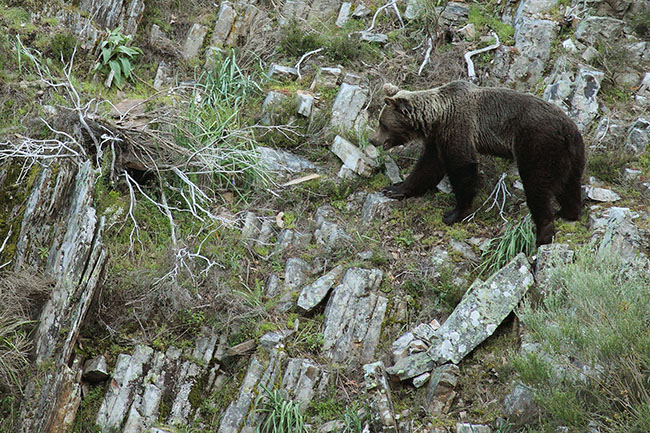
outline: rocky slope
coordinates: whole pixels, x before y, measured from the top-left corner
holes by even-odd
[[[262,427],[273,389],[297,404],[311,431],[433,432],[548,431],[530,390],[506,367],[513,354],[534,344],[513,315],[522,299],[535,299],[555,289],[551,270],[571,261],[583,246],[648,267],[650,87],[649,2],[539,0],[429,3],[319,0],[188,2],[109,1],[1,6],[7,34],[35,45],[44,29],[76,35],[81,65],[92,66],[104,30],[119,27],[145,50],[141,78],[120,91],[103,89],[103,77],[85,86],[72,79],[64,66],[56,80],[36,67],[21,81],[18,76],[28,68],[9,59],[9,72],[2,76],[3,114],[19,118],[7,100],[22,97],[36,101],[24,119],[42,118],[69,152],[52,152],[31,121],[3,123],[0,160],[2,260],[2,272],[30,271],[53,280],[53,289],[28,332],[33,345],[20,389],[2,388],[6,432],[171,432],[182,431],[253,432]],[[517,219],[527,211],[515,169],[485,158],[483,205],[472,221],[449,228],[439,222],[452,197],[444,180],[437,193],[399,203],[376,191],[407,173],[418,144],[388,154],[368,144],[367,137],[384,97],[378,89],[386,80],[417,89],[468,76],[463,54],[488,47],[470,59],[480,85],[500,85],[534,93],[562,107],[583,131],[590,156],[585,182],[585,218],[574,224],[559,224],[556,242],[530,257],[520,253],[486,279],[477,278],[488,240],[500,234],[504,218]],[[253,145],[263,178],[242,194],[238,177],[212,188],[205,176],[219,155],[176,148],[187,124],[164,124],[172,110],[190,113],[210,94],[196,91],[207,70],[234,71],[236,49],[244,75],[266,74],[247,98],[227,100],[247,124],[211,143],[216,148],[237,133]],[[110,110],[92,106],[94,96],[112,101]],[[506,181],[489,194],[502,171]],[[228,126],[235,113],[217,119]],[[603,428],[595,416],[591,432]]]

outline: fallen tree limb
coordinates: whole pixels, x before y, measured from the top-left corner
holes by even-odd
[[[465,53],[464,57],[467,64],[468,76],[469,80],[473,82],[476,78],[476,75],[473,61],[471,59],[472,56],[496,49],[500,46],[500,42],[497,34],[493,32],[492,33],[495,38],[496,42],[489,46],[479,49],[470,51]]]

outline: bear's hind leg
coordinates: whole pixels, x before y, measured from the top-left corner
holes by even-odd
[[[425,150],[412,171],[404,181],[398,184],[391,186],[382,189],[382,193],[391,198],[402,199],[409,197],[421,195],[438,184],[445,173],[444,169],[440,161],[435,148],[431,149],[424,148]]]
[[[536,246],[552,243],[555,232],[553,220],[552,200],[552,193],[542,187],[528,181],[522,176],[527,204],[536,227]]]
[[[572,177],[564,186],[562,191],[556,195],[557,200],[561,207],[558,216],[570,221],[576,221],[580,219],[582,208],[582,191],[580,178]]]
[[[443,222],[448,225],[462,220],[470,214],[472,204],[478,185],[478,163],[471,163],[460,166],[448,167],[448,172],[449,178],[456,200],[456,207],[452,210],[445,213],[443,217]]]

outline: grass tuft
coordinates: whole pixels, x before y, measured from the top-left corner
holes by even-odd
[[[536,250],[535,245],[536,241],[534,227],[529,214],[523,220],[517,223],[513,222],[509,222],[506,226],[505,232],[500,236],[494,239],[490,240],[488,247],[482,255],[482,262],[479,268],[479,276],[488,276],[504,266],[512,260],[518,253],[523,252],[528,256],[532,255]]]
[[[265,418],[261,425],[257,430],[257,433],[306,433],[307,431],[302,413],[300,409],[300,404],[286,398],[283,391],[278,389],[269,390],[265,385],[260,385],[265,392],[260,394],[256,403],[256,412],[263,415]]]

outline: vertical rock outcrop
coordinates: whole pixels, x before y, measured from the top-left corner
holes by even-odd
[[[48,259],[44,271],[55,279],[55,285],[52,295],[43,308],[35,334],[35,361],[41,365],[53,365],[42,378],[34,378],[28,385],[26,391],[28,404],[23,405],[23,432],[53,432],[64,431],[74,418],[80,399],[81,362],[74,357],[73,348],[96,288],[106,260],[106,253],[102,240],[103,218],[98,218],[92,204],[96,172],[89,161],[78,166],[62,164],[55,170],[48,168],[43,169],[36,182],[27,202],[14,258],[15,269],[37,265],[39,251],[48,245]]]

